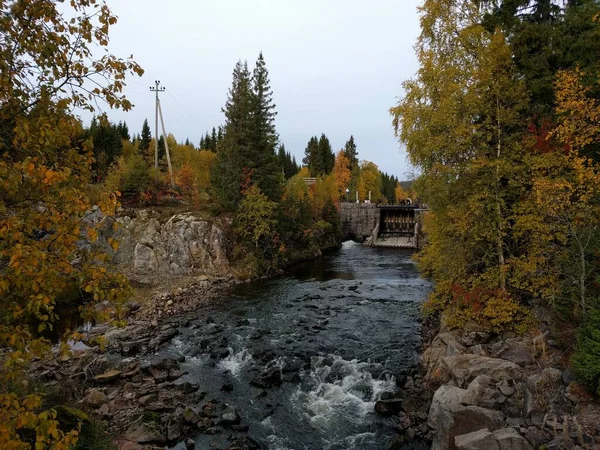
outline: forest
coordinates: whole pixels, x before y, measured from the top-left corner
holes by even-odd
[[[537,332],[541,311],[551,311],[553,333],[567,350],[574,375],[594,396],[600,396],[600,74],[600,4],[595,0],[424,0],[419,10],[421,31],[416,47],[419,71],[403,84],[399,101],[390,110],[392,126],[418,176],[408,184],[359,156],[360,135],[351,130],[343,147],[335,150],[324,130],[313,130],[300,162],[285,146],[276,129],[276,97],[262,51],[252,66],[242,59],[234,63],[229,91],[223,94],[223,124],[202,124],[203,136],[197,144],[182,136],[153,136],[148,119],[135,131],[124,121],[114,122],[105,108],[129,111],[133,105],[123,92],[128,80],[145,72],[133,57],[123,58],[108,52],[109,32],[118,19],[104,2],[85,0],[66,2],[9,0],[0,3],[0,403],[0,449],[85,449],[103,430],[90,433],[89,420],[74,409],[55,409],[58,400],[25,375],[48,354],[63,362],[71,358],[69,347],[86,338],[79,330],[67,330],[57,343],[47,338],[61,320],[56,305],[67,297],[77,297],[82,320],[124,328],[134,290],[128,278],[110,262],[120,243],[108,235],[112,225],[89,219],[93,215],[114,218],[127,211],[148,208],[197,212],[227,222],[232,239],[230,259],[257,277],[278,274],[292,263],[314,257],[341,244],[340,203],[357,201],[394,205],[409,199],[427,208],[423,230],[427,245],[415,256],[419,269],[435,286],[424,306],[425,315],[443,315],[450,329],[476,328],[493,334]],[[106,339],[85,343],[105,350]],[[94,117],[88,124],[79,119],[82,110]],[[373,150],[360,147],[361,156]]]
[[[414,78],[403,83],[405,95],[391,111],[399,139],[405,144],[412,163],[421,171],[415,187],[431,211],[426,226],[429,243],[418,258],[421,270],[436,281],[436,289],[426,305],[429,312],[444,310],[452,326],[462,327],[471,321],[496,332],[533,330],[537,324],[534,311],[541,307],[553,310],[556,332],[563,344],[574,352],[571,362],[576,375],[600,395],[600,209],[600,158],[598,154],[600,135],[599,33],[600,5],[592,0],[557,2],[549,0],[473,1],[427,0],[420,9],[421,33],[416,46],[420,69]]]
[[[125,122],[113,123],[98,103],[127,111],[133,106],[123,93],[126,77],[143,75],[143,68],[131,58],[123,59],[107,52],[98,57],[95,48],[108,46],[110,28],[118,21],[106,4],[85,0],[70,2],[72,20],[67,20],[53,0],[32,2],[11,1],[0,4],[4,19],[0,23],[1,42],[0,147],[0,339],[3,365],[0,374],[0,448],[22,448],[33,439],[37,448],[71,448],[78,439],[78,429],[63,430],[43,396],[20,378],[33,360],[48,354],[53,344],[44,336],[61,319],[55,310],[57,301],[75,291],[83,299],[82,318],[123,325],[132,290],[127,279],[110,265],[110,250],[100,244],[101,225],[88,222],[89,212],[100,211],[106,216],[116,217],[118,209],[173,206],[230,217],[235,240],[233,259],[247,264],[256,273],[266,273],[340,243],[339,203],[348,199],[347,188],[363,201],[370,195],[374,202],[392,203],[415,194],[403,191],[396,177],[381,172],[373,162],[359,160],[354,136],[335,154],[325,134],[309,139],[301,166],[285,148],[275,128],[276,109],[265,60],[261,52],[252,71],[244,60],[234,65],[231,87],[224,103],[225,123],[204,134],[197,147],[187,139],[180,142],[175,136],[152,136],[147,119],[137,134]],[[84,336],[72,329],[64,337],[62,351],[68,353],[66,341],[76,342]],[[90,111],[95,117],[88,126],[78,119],[76,111]],[[115,239],[108,238],[113,251],[120,245]],[[313,177],[317,182],[309,186],[303,179]]]

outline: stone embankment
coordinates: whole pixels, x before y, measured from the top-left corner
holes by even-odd
[[[565,357],[564,351],[556,347],[549,332],[534,336],[518,336],[511,332],[497,337],[486,332],[467,330],[462,331],[450,330],[442,321],[441,326],[422,354],[422,371],[403,380],[405,399],[396,417],[399,436],[392,448],[400,448],[403,441],[415,436],[432,440],[432,450],[466,450],[595,449],[600,448],[600,405],[591,398],[564,367]]]

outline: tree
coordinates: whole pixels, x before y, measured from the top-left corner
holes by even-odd
[[[262,52],[260,52],[253,72],[252,81],[252,118],[251,143],[245,166],[253,169],[252,180],[263,193],[271,200],[279,200],[282,192],[280,172],[275,151],[278,140],[274,122],[276,114],[272,91],[268,72]]]
[[[278,151],[278,158],[280,166],[282,169],[286,180],[290,178],[298,173],[299,169],[294,157],[288,152],[285,149],[284,144],[280,144]]]
[[[303,164],[308,167],[312,176],[315,177],[326,175],[330,173],[333,168],[335,157],[328,139],[323,133],[319,139],[316,135],[310,139],[305,150],[305,155],[303,160]]]
[[[250,75],[246,62],[238,61],[234,67],[232,85],[223,111],[226,118],[223,140],[213,167],[212,176],[212,182],[213,194],[215,202],[220,209],[228,211],[234,211],[241,197],[242,170],[247,167],[245,155],[249,154],[252,136],[252,110],[253,104]]]
[[[93,169],[95,173],[96,181],[102,181],[106,176],[110,167],[118,158],[121,154],[123,149],[123,140],[121,132],[118,125],[116,126],[110,123],[104,117],[99,120],[94,119],[90,127],[90,134],[93,140],[94,155],[94,159]]]
[[[242,238],[250,241],[256,250],[261,250],[264,254],[273,250],[274,239],[276,234],[276,212],[277,204],[264,195],[257,186],[254,185],[247,189],[244,193],[235,217],[235,228]]]
[[[139,147],[140,152],[145,156],[149,151],[152,138],[151,132],[146,118],[143,123]]]
[[[318,147],[318,151],[320,155],[320,159],[322,162],[322,166],[316,169],[318,174],[328,174],[332,171],[334,164],[335,160],[335,156],[328,138],[323,133],[319,139]]]
[[[128,141],[130,140],[130,136],[128,127],[126,123],[127,122],[122,122],[120,121],[117,126],[117,128],[120,134],[122,139]]]
[[[353,136],[351,135],[344,147],[343,151],[346,158],[349,164],[349,168],[350,170],[359,165],[357,148]]]
[[[24,435],[34,436],[38,448],[68,448],[74,445],[79,431],[59,429],[55,411],[44,411],[40,397],[34,394],[22,396],[26,389],[26,380],[21,371],[35,357],[40,357],[50,351],[50,343],[37,334],[59,320],[55,310],[56,298],[68,289],[74,287],[86,296],[82,313],[86,319],[102,318],[114,311],[116,318],[123,318],[123,305],[129,293],[126,280],[105,264],[108,256],[97,244],[98,227],[87,218],[92,207],[84,189],[91,179],[92,148],[78,120],[71,112],[79,107],[93,112],[97,100],[105,101],[109,106],[129,110],[132,104],[121,94],[126,73],[143,74],[142,70],[133,60],[122,60],[107,52],[96,52],[97,47],[104,48],[108,42],[108,31],[117,19],[103,3],[91,7],[90,2],[74,0],[58,8],[56,2],[45,0],[26,2],[9,0],[1,3],[0,40],[0,197],[0,344],[4,369],[0,374],[0,430],[0,448],[29,448],[31,444],[22,441]],[[116,194],[108,194],[97,205],[107,217],[113,214],[117,205]],[[64,338],[79,339],[77,334],[69,333]]]
[[[342,149],[337,153],[332,173],[334,180],[338,196],[337,195],[337,199],[343,198],[346,194],[346,189],[348,189],[351,177],[351,172],[349,168],[350,165],[345,153]]]
[[[353,136],[351,135],[349,139],[346,143],[343,150],[345,155],[349,162],[349,168],[351,172],[351,178],[349,188],[353,194],[356,189],[357,184],[360,170],[358,156],[357,147]]]
[[[381,174],[376,164],[366,160],[361,162],[360,173],[358,184],[359,200],[368,200],[370,191],[371,200],[374,202],[380,202],[382,199],[382,189]]]
[[[316,136],[310,138],[305,149],[304,157],[302,162],[304,166],[308,168],[311,175],[318,175],[317,171],[323,164],[321,160],[321,156],[319,152],[318,139]]]
[[[411,197],[404,190],[402,186],[398,181],[396,184],[395,190],[395,194],[396,202],[401,202]]]
[[[518,247],[514,233],[512,216],[520,195],[526,187],[527,164],[524,160],[523,142],[527,123],[524,117],[528,102],[525,86],[514,65],[510,48],[501,30],[488,31],[482,25],[482,10],[473,2],[451,1],[432,1],[425,4],[421,19],[422,32],[417,45],[417,51],[421,66],[416,79],[404,83],[406,95],[392,111],[399,137],[406,145],[412,163],[422,171],[418,185],[433,213],[430,230],[431,242],[421,257],[421,267],[439,281],[437,288],[439,294],[449,302],[455,301],[451,294],[452,285],[466,286],[465,293],[476,287],[498,292],[498,297],[512,303],[511,296],[504,293],[510,288],[511,266],[518,263]]]

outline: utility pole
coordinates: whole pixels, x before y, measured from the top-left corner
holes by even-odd
[[[160,81],[155,79],[155,87],[150,86],[150,91],[154,91],[156,95],[155,108],[155,169],[158,169],[158,155],[159,123],[158,124],[159,116],[159,92],[165,91],[165,88],[160,86]],[[166,142],[166,135],[165,140]]]
[[[162,128],[164,139],[165,148],[167,160],[170,179],[171,185],[174,189],[175,183],[173,173],[168,145],[168,141],[167,136],[165,129],[163,117],[162,110],[160,103],[158,100],[158,107]]]
[[[158,157],[159,123],[159,115],[160,113],[160,118],[165,146],[165,150],[166,154],[171,185],[173,188],[175,185],[173,173],[168,145],[166,132],[159,97],[159,92],[164,92],[165,88],[160,85],[160,80],[155,80],[155,87],[150,86],[150,91],[155,92],[156,96],[155,105],[155,169],[158,169]]]

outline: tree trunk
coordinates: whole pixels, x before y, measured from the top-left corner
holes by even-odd
[[[499,97],[496,98],[497,106],[497,150],[496,173],[496,207],[498,226],[497,243],[498,261],[500,274],[499,285],[501,291],[506,291],[506,279],[505,262],[503,244],[502,206],[501,208],[500,193],[501,184],[500,175],[500,168],[499,168],[501,153],[501,137],[500,112]]]

